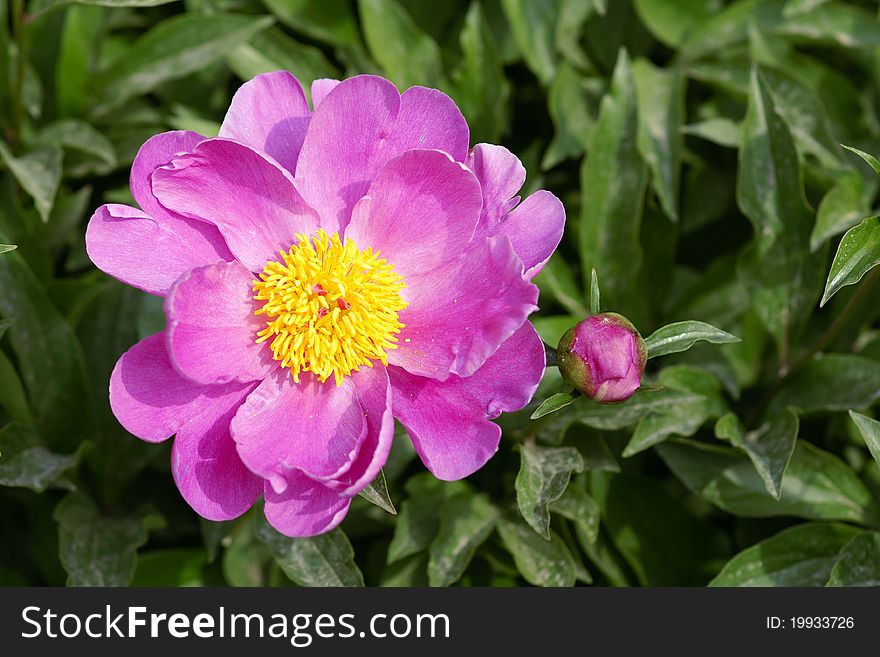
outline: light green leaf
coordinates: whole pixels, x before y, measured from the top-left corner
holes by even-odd
[[[850,409],[849,414],[851,418],[856,425],[868,448],[878,465],[880,465],[880,422],[874,419],[851,410]]]
[[[677,477],[690,489],[718,507],[734,514],[749,517],[793,516],[813,520],[838,520],[873,526],[880,525],[880,506],[849,466],[833,455],[820,449],[801,439],[797,443],[781,485],[781,495],[778,501],[772,497],[748,457],[735,449],[687,441],[666,442],[657,448],[659,454]]]
[[[493,35],[484,15],[481,3],[474,2],[469,6],[459,38],[462,51],[462,58],[460,66],[453,75],[454,97],[468,121],[471,132],[471,142],[489,141],[495,143],[504,132],[507,122],[507,107],[510,94],[510,84],[506,78],[501,57]]]
[[[685,78],[680,69],[664,69],[656,67],[647,60],[639,59],[633,63],[632,70],[638,97],[639,128],[638,133],[638,149],[651,172],[652,186],[659,199],[664,212],[670,219],[678,221],[678,193],[681,163],[682,140],[680,130],[685,114]]]
[[[867,272],[880,264],[880,217],[874,216],[866,219],[846,232],[840,243],[836,254],[832,263],[820,305],[824,306],[831,297],[843,287],[858,283]]]
[[[71,489],[72,485],[63,479],[63,475],[78,464],[86,445],[84,442],[75,453],[68,455],[56,454],[40,444],[39,436],[29,427],[16,423],[11,423],[0,429],[0,486],[21,487],[30,489],[40,493],[53,486]]]
[[[359,0],[358,4],[365,38],[370,52],[390,80],[403,90],[417,84],[436,88],[444,78],[440,50],[436,42],[428,35],[421,31],[404,8],[394,0]]]
[[[880,362],[856,354],[832,354],[819,355],[791,376],[770,403],[768,414],[774,414],[789,406],[795,407],[806,413],[825,411],[844,411],[854,408],[868,408],[880,395]]]
[[[840,552],[860,531],[850,526],[834,523],[808,523],[784,530],[774,536],[753,545],[733,557],[708,585],[716,587],[797,587],[820,586],[825,584]]]
[[[587,146],[595,121],[588,103],[585,84],[586,80],[573,66],[564,61],[559,66],[548,93],[548,110],[554,126],[554,135],[543,157],[541,165],[543,169],[550,169],[566,159],[580,157]]]
[[[566,331],[575,325],[580,321],[579,317],[568,315],[548,315],[550,316],[530,317],[530,321],[541,338],[548,345],[557,345]]]
[[[6,253],[14,250],[19,247],[16,246],[18,245],[10,244],[0,244],[0,254]]]
[[[639,305],[637,279],[643,258],[639,237],[645,187],[647,180],[646,170],[637,149],[638,118],[635,85],[627,53],[621,49],[612,79],[611,90],[603,99],[588,153],[581,169],[581,197],[591,201],[582,204],[579,229],[581,256],[586,288],[590,285],[591,267],[602,272],[603,295],[625,314],[630,314],[633,307]]]
[[[550,510],[574,522],[578,529],[589,543],[595,543],[598,536],[601,513],[597,501],[584,490],[582,481],[573,481],[565,490],[561,497],[550,503]]]
[[[635,0],[634,5],[642,21],[652,34],[666,45],[674,48],[682,45],[686,36],[692,33],[710,17],[715,4],[710,0],[663,0],[659,2],[655,0]]]
[[[74,117],[83,115],[91,98],[94,79],[96,55],[106,28],[106,18],[109,12],[104,8],[92,6],[76,6],[68,8],[64,16],[64,25],[60,40],[54,78],[55,84],[55,103],[60,117]]]
[[[527,582],[536,586],[551,587],[570,587],[574,585],[576,577],[574,559],[564,543],[555,532],[549,532],[546,540],[536,534],[530,526],[519,520],[501,519],[498,524],[498,532],[506,549],[511,553],[518,569]]]
[[[521,514],[531,528],[545,539],[549,540],[550,504],[561,496],[568,485],[572,472],[583,472],[584,466],[582,455],[574,447],[540,447],[527,441],[521,448],[521,465],[515,484],[517,504]]]
[[[854,538],[844,547],[832,569],[826,586],[833,587],[844,587],[857,586],[880,587],[880,532],[873,532],[860,534]]]
[[[536,420],[550,414],[556,412],[572,403],[577,399],[579,395],[568,392],[561,392],[553,395],[544,401],[531,415],[529,419]]]
[[[381,508],[390,514],[396,515],[397,512],[389,495],[385,478],[384,472],[382,469],[374,480],[357,494],[371,503]]]
[[[99,101],[95,109],[95,114],[104,114],[131,98],[148,93],[163,83],[181,78],[203,69],[226,56],[234,48],[273,24],[272,17],[246,16],[230,14],[185,14],[170,18],[160,23],[134,42],[98,80]]]
[[[682,126],[681,130],[684,134],[696,136],[722,146],[730,148],[739,148],[741,141],[741,125],[730,119],[723,117],[713,117],[693,124]]]
[[[597,273],[595,267],[591,271],[590,296],[590,315],[596,315],[601,313],[601,303],[600,292]]]
[[[4,162],[23,189],[33,198],[35,206],[43,222],[47,222],[60,184],[63,153],[57,146],[47,146],[15,158],[4,143],[0,140],[0,159]]]
[[[74,119],[64,119],[53,123],[42,129],[39,134],[39,141],[46,144],[52,144],[70,149],[74,149],[102,160],[106,164],[112,167],[116,165],[116,154],[113,145],[108,138],[85,121]]]
[[[735,446],[745,451],[751,460],[769,492],[776,500],[780,500],[782,479],[793,454],[799,429],[799,418],[792,410],[786,409],[780,414],[765,422],[755,430],[746,433],[733,413],[723,416],[716,424],[715,430],[717,437],[729,440]]]
[[[854,153],[863,159],[876,173],[880,174],[880,161],[876,157],[856,148],[842,144],[842,147]]]
[[[690,320],[667,325],[659,329],[644,340],[648,349],[648,357],[652,358],[688,350],[698,341],[705,341],[715,344],[740,342],[739,338],[733,335],[704,322]]]
[[[445,501],[440,510],[440,530],[430,546],[428,573],[430,586],[448,586],[460,579],[477,549],[490,535],[496,524],[498,517],[498,511],[491,503],[486,495],[465,491],[453,496]]]
[[[803,41],[822,44],[834,44],[846,48],[875,48],[880,46],[880,26],[875,15],[865,10],[846,3],[824,3],[810,11],[790,14],[775,28],[776,32],[797,41]]]
[[[292,538],[279,533],[262,518],[257,521],[256,532],[257,538],[268,546],[276,562],[290,579],[302,586],[323,587],[360,587],[364,585],[363,575],[354,561],[354,552],[346,535],[341,529],[337,528],[327,533],[305,538]]]
[[[59,557],[68,575],[67,586],[128,586],[134,576],[137,557],[137,549],[146,543],[150,530],[164,526],[164,521],[154,513],[142,512],[131,516],[121,517],[103,516],[93,502],[81,493],[70,493],[55,507],[54,518],[59,524]]]
[[[787,0],[782,14],[786,17],[808,12],[816,8],[821,5],[828,3],[831,0]]]
[[[555,75],[555,36],[560,6],[560,0],[549,0],[538,2],[527,0],[501,0],[501,4],[521,55],[530,69],[544,85],[548,85]]]
[[[851,228],[860,222],[869,213],[864,180],[858,171],[850,171],[840,177],[834,185],[823,198],[819,206],[816,222],[810,238],[810,247],[814,252],[828,239]]]

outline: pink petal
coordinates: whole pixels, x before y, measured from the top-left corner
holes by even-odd
[[[275,161],[243,144],[218,138],[201,142],[192,153],[175,158],[171,163],[156,170],[152,177],[152,191],[165,208],[215,224],[224,236],[232,254],[253,272],[261,271],[269,259],[276,259],[280,250],[288,250],[296,240],[295,235],[299,233],[312,234],[318,227],[317,215],[302,200],[289,173]]]
[[[312,82],[311,89],[312,103],[314,110],[318,107],[330,91],[331,91],[341,82],[338,80],[324,78],[326,79],[317,79]]]
[[[537,288],[523,279],[522,263],[512,248],[508,238],[501,236],[483,240],[473,245],[457,259],[449,262],[426,274],[409,278],[404,293],[409,306],[400,313],[400,320],[405,326],[398,337],[398,348],[389,352],[389,363],[403,368],[413,374],[444,380],[452,374],[470,376],[521,326],[531,312],[537,309]]]
[[[452,101],[441,92],[415,87],[401,97],[393,84],[379,77],[364,75],[342,81],[317,104],[299,159],[296,178],[298,186],[304,197],[321,215],[323,225],[329,232],[341,230],[347,224],[354,205],[365,193],[377,171],[389,160],[413,148],[444,150],[455,159],[464,160],[469,138],[466,123]]]
[[[330,531],[341,523],[348,511],[351,501],[351,497],[342,497],[336,492],[300,473],[291,473],[288,477],[288,485],[283,493],[278,493],[269,485],[265,485],[265,515],[270,524],[281,533],[293,537],[307,537]]]
[[[245,83],[235,93],[220,129],[219,136],[236,140],[267,153],[291,173],[295,171],[297,159],[307,130],[311,113],[299,81],[289,71],[279,71],[259,75]]]
[[[406,153],[388,162],[370,186],[368,193],[356,206],[345,236],[352,239],[360,248],[373,247],[405,278],[424,273],[459,256],[467,245],[476,227],[482,202],[479,184],[473,174],[441,151],[415,150]]]
[[[250,508],[262,492],[263,481],[246,469],[238,455],[229,432],[229,424],[245,395],[238,398],[221,415],[200,416],[188,422],[179,429],[173,443],[171,463],[173,477],[182,495],[192,508],[203,517],[214,521],[228,520],[239,516]]]
[[[199,221],[163,212],[157,220],[136,209],[115,203],[98,207],[90,220],[86,232],[86,250],[93,263],[104,272],[127,284],[153,294],[165,296],[177,278],[193,267],[233,259],[216,228]]]
[[[503,146],[482,143],[476,145],[468,156],[466,164],[474,173],[481,184],[484,200],[481,218],[481,225],[485,232],[480,235],[488,236],[493,234],[495,228],[518,201],[517,195],[526,178],[526,171],[518,158]]]
[[[561,241],[565,222],[565,209],[557,197],[545,190],[539,190],[528,197],[510,213],[508,217],[497,227],[495,234],[508,236],[515,250],[522,260],[526,271],[526,278],[530,280],[539,273]]]
[[[130,175],[130,188],[133,197],[144,212],[155,219],[163,218],[169,214],[153,195],[151,184],[151,175],[158,167],[168,164],[175,157],[193,151],[198,144],[206,138],[193,131],[170,131],[155,135],[147,140],[140,148],[133,162]]]
[[[177,370],[189,379],[202,384],[214,384],[235,381],[243,382],[261,380],[277,367],[269,346],[263,343],[257,344],[257,333],[267,325],[265,319],[254,314],[263,304],[253,299],[252,287],[254,276],[239,261],[196,268],[181,278],[166,299],[165,310],[168,322],[166,330],[168,353]]]
[[[365,399],[373,399],[377,393],[385,395],[389,385],[386,374],[376,375],[367,369],[348,375],[338,387],[331,379],[321,384],[311,373],[300,373],[300,383],[295,383],[288,369],[280,369],[261,383],[250,395],[232,422],[231,427],[241,458],[250,469],[269,481],[280,494],[287,486],[290,473],[301,472],[321,482],[333,482],[351,470],[364,445],[375,445],[377,422],[370,416],[378,411],[364,404]],[[369,391],[374,386],[381,387],[381,393]]]
[[[165,348],[165,334],[161,332],[142,340],[121,356],[112,373],[109,388],[110,403],[114,414],[122,426],[131,433],[147,442],[160,442],[171,436],[187,423],[197,417],[215,417],[244,398],[254,388],[253,384],[231,384],[212,386],[200,386],[179,375],[172,366]]]
[[[543,344],[531,324],[525,323],[471,377],[463,378],[454,376],[443,382],[412,375],[399,368],[390,368],[395,415],[406,428],[420,457],[428,469],[441,480],[463,479],[482,467],[497,450],[501,433],[500,427],[488,420],[505,411],[516,411],[528,404],[543,375],[545,363]]]

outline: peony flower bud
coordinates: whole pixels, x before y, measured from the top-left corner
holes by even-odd
[[[643,339],[633,325],[624,317],[615,313],[602,313],[587,318],[568,330],[562,337],[558,346],[558,368],[564,380],[590,399],[600,402],[609,403],[626,401],[640,386],[640,380],[647,361],[647,348]]]

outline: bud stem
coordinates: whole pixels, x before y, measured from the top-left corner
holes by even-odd
[[[558,357],[556,348],[553,347],[543,342],[545,351],[546,366],[549,367],[558,366]]]

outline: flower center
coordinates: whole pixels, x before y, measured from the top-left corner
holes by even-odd
[[[333,376],[338,386],[344,378],[363,365],[372,367],[372,359],[387,365],[386,351],[397,348],[397,335],[404,325],[398,320],[398,312],[407,306],[400,295],[405,283],[389,263],[370,248],[360,250],[351,239],[343,242],[337,233],[330,235],[320,229],[311,239],[302,233],[288,252],[280,252],[281,259],[269,262],[253,285],[254,299],[266,301],[256,314],[266,316],[267,326],[257,333],[257,343],[270,340],[274,359],[290,369],[295,382],[299,383],[299,372],[313,372],[322,382]]]

